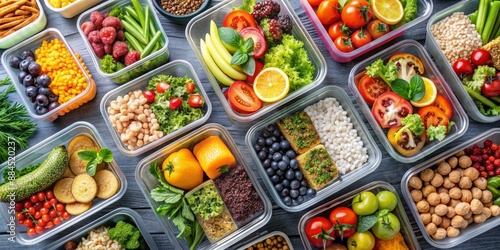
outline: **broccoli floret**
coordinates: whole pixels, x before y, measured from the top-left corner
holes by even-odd
[[[390,86],[392,82],[398,78],[398,74],[397,67],[394,62],[388,62],[385,66],[382,59],[378,59],[371,64],[371,65],[366,68],[366,74],[374,78],[379,77],[381,78]]]
[[[109,55],[105,55],[101,60],[100,58],[100,67],[103,72],[108,73],[113,73],[117,71],[117,64],[114,59],[113,56],[108,54]]]
[[[124,16],[123,13],[123,8],[120,6],[115,6],[109,13],[110,16],[113,16],[119,18],[121,20],[122,20]]]
[[[447,129],[446,126],[442,125],[434,126],[432,125],[428,127],[426,131],[426,134],[430,141],[437,139],[438,141],[442,141],[445,137],[447,133]]]
[[[138,249],[142,246],[144,246],[144,243],[141,244],[142,240],[141,234],[139,230],[133,225],[123,221],[119,221],[114,228],[109,229],[107,233],[110,239],[118,241],[121,246],[127,249]]]
[[[422,120],[419,114],[409,114],[401,120],[401,124],[404,126],[398,130],[395,135],[395,138],[399,138],[404,131],[409,130],[413,132],[414,134],[418,136],[422,134],[425,128]]]

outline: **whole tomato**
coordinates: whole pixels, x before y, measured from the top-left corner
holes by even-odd
[[[171,110],[175,110],[179,109],[182,105],[182,99],[178,97],[174,97],[176,98],[171,98],[169,102],[169,106]]]
[[[385,215],[383,215],[379,216],[377,221],[376,223],[371,229],[374,235],[378,238],[384,240],[390,240],[396,236],[399,232],[401,227],[400,222],[396,215],[393,215],[395,214],[389,212]]]
[[[188,101],[188,105],[193,108],[199,108],[203,106],[204,102],[202,97],[198,94],[192,94],[191,96],[190,94]]]
[[[345,4],[341,13],[341,18],[348,27],[356,29],[364,26],[371,20],[373,15],[372,10],[368,1],[364,0],[352,0]]]
[[[354,212],[358,215],[368,215],[372,214],[376,212],[378,208],[378,200],[373,192],[369,191],[364,191],[354,197],[351,203],[352,203],[352,207]]]
[[[334,41],[334,43],[337,49],[342,52],[350,52],[354,50],[351,39],[349,37],[345,36],[338,36]]]
[[[375,244],[375,238],[371,232],[367,231],[365,232],[356,232],[355,234],[348,238],[348,240],[347,245],[349,250],[370,250],[374,248]]]
[[[339,11],[341,8],[339,3],[338,0],[323,0],[319,5],[316,11],[316,16],[317,14],[318,18],[323,25],[329,25],[341,19],[341,15]]]
[[[350,28],[345,25],[342,21],[337,21],[329,26],[327,31],[332,41],[335,41],[335,39],[341,36],[348,36],[351,32]]]
[[[366,27],[366,29],[370,34],[372,37],[372,39],[376,39],[386,34],[390,31],[390,29],[389,25],[388,25],[377,19],[378,20],[373,20],[368,23]]]
[[[317,6],[324,0],[308,0],[308,3],[313,7]]]
[[[323,249],[331,245],[333,242],[335,234],[333,226],[331,222],[327,219],[323,217],[317,216],[319,217],[314,217],[308,220],[305,226],[305,232],[307,237],[309,241],[314,247],[323,248]]]
[[[359,48],[371,42],[372,40],[372,38],[370,34],[364,29],[358,29],[352,34],[351,38],[352,44],[353,44],[355,48]]]
[[[487,79],[481,88],[481,93],[486,96],[490,97],[494,97],[500,95],[500,80],[496,77],[492,80]]]
[[[466,76],[472,75],[474,72],[474,68],[473,66],[468,60],[464,59],[458,59],[458,60],[454,62],[453,67],[454,72],[461,78],[463,78]]]
[[[484,49],[483,49],[480,48],[473,51],[470,58],[472,63],[473,64],[477,66],[487,65],[491,65],[492,63],[492,57],[489,51]]]
[[[356,213],[351,209],[347,207],[337,207],[330,212],[329,218],[330,222],[334,225],[335,229],[335,234],[343,239],[345,237],[349,237],[355,233],[356,231],[357,220],[358,220]]]

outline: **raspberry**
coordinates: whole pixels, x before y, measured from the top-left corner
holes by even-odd
[[[281,15],[283,16],[279,16],[278,21],[279,22],[284,33],[289,34],[291,34],[293,27],[293,23],[289,15]]]
[[[104,50],[106,54],[112,54],[113,52],[113,45],[109,44],[105,44],[104,46]]]
[[[103,20],[102,25],[104,27],[112,27],[116,29],[117,30],[121,30],[123,29],[123,25],[121,21],[116,17],[112,16],[108,16]]]
[[[271,0],[265,0],[261,2],[256,4],[252,12],[252,15],[257,22],[265,18],[277,18],[279,13],[280,13],[280,5],[277,3]]]
[[[122,30],[118,30],[116,36],[116,40],[123,41],[125,40],[124,33],[124,31]]]
[[[116,34],[116,29],[112,27],[103,27],[100,31],[100,36],[102,40],[103,43],[108,44],[113,44],[114,40],[115,42]]]
[[[137,51],[133,50],[130,50],[126,55],[124,61],[125,66],[128,66],[140,60],[140,55]]]
[[[99,58],[105,57],[103,56],[105,55],[104,44],[102,43],[91,43],[91,48],[92,46],[93,50]]]
[[[84,22],[81,26],[82,31],[84,32],[85,36],[88,36],[91,31],[95,30],[95,26],[92,22],[88,21],[86,22]]]
[[[102,27],[102,23],[104,19],[104,16],[98,11],[94,11],[90,14],[90,18],[91,22],[95,25],[95,28],[100,29]]]
[[[101,36],[100,37],[100,32],[98,30],[95,30],[91,31],[88,35],[88,41],[91,43],[102,43]]]
[[[125,42],[119,41],[115,41],[113,45],[113,57],[115,58],[119,58],[119,57],[127,54],[128,50],[128,46]]]

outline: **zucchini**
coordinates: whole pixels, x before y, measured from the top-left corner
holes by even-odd
[[[68,153],[65,146],[58,146],[53,149],[49,155],[40,166],[31,172],[16,179],[11,182],[8,182],[0,186],[0,201],[4,202],[19,201],[29,197],[32,194],[34,194],[47,188],[60,179],[60,178],[68,167]]]

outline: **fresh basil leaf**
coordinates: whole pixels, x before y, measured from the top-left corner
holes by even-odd
[[[240,48],[243,52],[248,54],[249,53],[253,53],[254,47],[254,42],[252,38],[248,38]]]
[[[410,80],[410,87],[412,95],[411,97],[410,95],[411,100],[416,101],[422,99],[425,94],[426,90],[424,82],[421,76],[417,75],[414,75]]]
[[[101,157],[103,161],[108,163],[112,161],[113,159],[113,154],[111,150],[107,148],[103,148],[99,150],[98,155],[99,156]]]
[[[402,79],[398,78],[391,83],[391,87],[394,92],[399,95],[405,99],[410,100],[409,94],[410,90],[410,88],[408,82]]]
[[[241,35],[235,30],[231,28],[223,27],[219,27],[218,30],[220,39],[226,44],[236,48],[240,48],[244,43],[244,41]]]
[[[249,56],[247,54],[240,50],[237,50],[233,55],[230,63],[233,65],[241,65],[248,61]]]
[[[377,220],[377,216],[373,215],[369,215],[367,216],[359,216],[356,231],[359,232],[365,232],[371,229],[372,226],[376,224]]]
[[[85,151],[81,151],[77,154],[79,158],[86,161],[90,161],[96,158],[97,158],[97,154],[95,150],[83,150]]]
[[[87,163],[86,170],[87,174],[91,175],[89,176],[94,176],[96,173],[97,168],[97,164],[96,160],[92,160]]]
[[[255,62],[254,58],[250,56],[247,61],[243,64],[241,65],[243,70],[245,74],[249,75],[253,75],[255,72]]]

